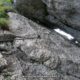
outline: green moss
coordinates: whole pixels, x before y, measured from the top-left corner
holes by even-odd
[[[8,21],[9,23],[7,12],[8,11],[12,10],[10,11],[14,10],[13,9],[12,5],[11,7],[12,0],[0,0],[0,27],[3,29],[8,27]]]
[[[0,18],[0,26],[4,26],[3,27],[7,26],[8,22],[8,20],[4,18]]]

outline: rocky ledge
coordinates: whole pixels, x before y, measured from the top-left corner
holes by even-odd
[[[10,31],[0,31],[0,39],[2,39],[2,41],[0,41],[0,80],[80,80],[80,48],[73,44],[72,44],[67,40],[61,36],[56,33],[55,31],[51,32],[52,31],[48,29],[41,25],[39,25],[32,21],[18,14],[9,12],[8,14],[10,18],[9,18],[11,22],[9,25]],[[5,39],[5,35],[4,37],[5,33],[6,34],[6,38]],[[8,41],[7,39],[8,36]]]

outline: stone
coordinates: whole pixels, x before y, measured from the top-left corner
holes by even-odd
[[[77,76],[75,77],[79,78],[80,68],[80,64],[78,64],[70,60],[64,60],[63,58],[61,65],[61,72],[65,73],[63,74],[68,74],[73,76]]]
[[[51,55],[51,52],[45,49],[38,49],[40,50],[35,50],[31,52],[29,56],[31,60],[32,60],[42,63],[40,62],[44,62],[50,59]]]
[[[16,37],[15,35],[12,35],[14,34],[8,31],[0,31],[0,42],[13,42]]]
[[[0,80],[4,80],[4,76],[0,75]]]
[[[7,63],[6,58],[5,60],[0,52],[0,72],[4,69],[5,69],[8,64]]]
[[[12,44],[13,43],[9,40],[8,42],[4,41],[2,42],[4,43],[0,43],[0,52],[4,55],[9,55],[13,53],[11,52],[14,52],[16,50]],[[10,42],[9,43],[9,41],[10,41]]]
[[[54,23],[57,25],[57,23],[60,27],[61,25],[61,23],[68,26],[69,27],[79,30],[80,30],[80,22],[79,24],[80,20],[80,10],[79,12],[80,7],[79,4],[80,6],[80,1],[78,0],[74,1],[76,0],[66,0],[68,1],[64,0],[59,0],[61,1],[57,0],[35,0],[33,4],[33,0],[16,0],[16,2],[14,3],[18,12],[25,16],[30,18],[36,21],[37,20],[43,22],[45,22],[47,25],[46,21],[48,21],[48,26],[49,24],[49,22]],[[49,25],[48,27],[50,27]],[[65,27],[64,25],[63,27]]]
[[[51,58],[45,62],[44,61],[44,65],[51,69],[51,70],[56,69],[60,66],[60,58],[59,57],[55,55],[56,56],[51,56]]]

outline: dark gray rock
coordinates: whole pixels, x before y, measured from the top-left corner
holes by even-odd
[[[50,56],[52,57],[43,64],[52,70],[57,69],[60,65],[61,62],[58,56],[56,55],[52,55],[54,56]]]
[[[0,42],[10,42],[14,41],[14,40],[16,37],[14,34],[8,31],[0,31]]]
[[[41,0],[34,0],[34,3],[33,0],[16,0],[15,4],[14,2],[15,7],[19,12],[20,13],[25,16],[32,19],[38,19],[42,21],[44,21],[45,16],[47,15],[47,11],[46,6]]]
[[[48,14],[49,12],[48,20],[51,20],[49,21],[54,22],[55,19],[56,21],[55,17],[60,21],[65,24],[70,26],[78,30],[80,30],[80,10],[79,12],[80,7],[79,4],[80,6],[80,1],[78,0],[74,1],[76,0],[66,0],[68,1],[64,0],[42,0],[47,6]]]
[[[80,30],[80,22],[79,24],[80,20],[80,10],[79,12],[80,7],[79,4],[80,6],[80,1],[78,0],[74,1],[76,0],[66,0],[68,1],[64,0],[59,0],[61,1],[57,0],[35,0],[33,3],[33,0],[15,0],[17,1],[13,4],[17,4],[15,5],[18,11],[25,16],[30,18],[32,19],[36,19],[40,21],[45,22],[47,25],[46,20],[48,20],[50,22],[57,24],[60,26],[61,26],[60,23],[61,21],[61,23],[73,28],[78,29],[76,30]],[[64,25],[63,27],[65,27]]]
[[[9,24],[10,28],[10,31],[17,36],[31,36],[32,34],[32,36],[36,35],[36,31],[32,28],[30,26],[28,19],[20,15],[13,13],[8,13],[8,14],[10,17],[11,24]],[[14,15],[14,16],[13,17],[13,15]],[[26,23],[26,21],[27,21],[27,22]],[[23,27],[22,28],[22,26],[23,26]]]

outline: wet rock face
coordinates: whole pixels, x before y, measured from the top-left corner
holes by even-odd
[[[79,12],[80,6],[80,1],[78,0],[66,0],[68,1],[64,0],[34,0],[34,3],[33,0],[16,0],[16,7],[19,12],[27,17],[33,18],[43,21],[47,20],[53,23],[59,24],[57,23],[59,23],[58,20],[63,23],[78,30],[80,30],[80,22],[79,24],[80,20],[80,10]]]
[[[45,21],[43,20],[47,14],[46,5],[40,0],[33,0],[35,1],[31,0],[15,0],[17,1],[13,4],[16,4],[16,8],[19,12],[20,13],[25,16],[29,18],[33,18],[31,19],[35,18],[33,19],[38,19],[42,21]]]
[[[80,6],[80,1],[78,0],[43,0],[43,1],[47,6],[48,12],[50,17],[48,18],[50,21],[54,20],[54,16],[55,16],[61,21],[66,24],[71,26],[72,27],[76,29],[79,29],[80,31],[80,22],[79,24],[80,20],[80,10],[79,12]],[[52,17],[53,17],[53,18],[52,19]]]

